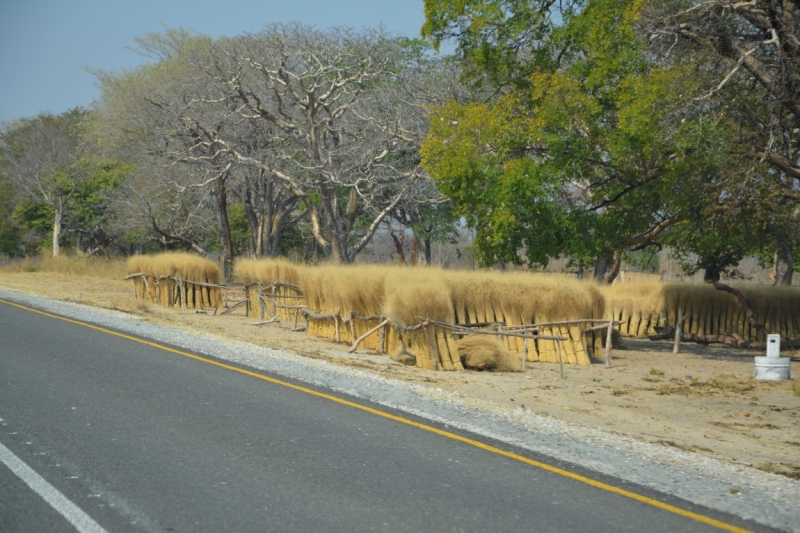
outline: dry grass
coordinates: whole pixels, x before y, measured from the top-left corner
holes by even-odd
[[[717,290],[709,285],[677,284],[663,285],[663,296],[669,323],[674,325],[679,305],[689,317],[684,323],[684,328],[687,333],[705,334],[736,333],[746,339],[764,341],[763,335],[749,325],[744,311],[736,298],[731,294]],[[746,285],[748,286],[736,286],[750,302],[757,320],[773,333],[779,333],[785,339],[796,339],[800,337],[800,289],[792,287]]]
[[[521,362],[516,356],[509,352],[503,344],[494,337],[486,335],[470,335],[456,342],[457,347],[464,367],[481,370],[488,369],[517,372],[522,371]]]
[[[219,267],[214,262],[194,254],[175,252],[170,252],[154,255],[134,255],[127,260],[128,273],[142,273],[153,276],[173,276],[192,282],[211,283],[218,284],[220,279]]]
[[[599,290],[604,299],[606,312],[614,314],[614,318],[622,322],[618,329],[622,335],[630,337],[644,337],[656,334],[655,327],[666,325],[665,306],[663,291],[664,285],[656,281],[641,281],[620,284],[600,286]]]
[[[111,259],[99,257],[62,256],[54,257],[49,256],[28,258],[12,261],[0,267],[0,272],[18,273],[25,272],[49,272],[66,274],[84,277],[90,277],[110,279],[122,279],[127,273],[125,261],[121,259]]]
[[[259,316],[261,305],[258,297],[259,285],[266,286],[275,285],[274,290],[270,290],[270,296],[274,296],[275,303],[284,306],[296,306],[305,304],[305,300],[297,297],[302,295],[302,291],[280,284],[298,285],[301,278],[299,266],[287,260],[279,259],[259,259],[259,260],[240,258],[234,263],[234,274],[247,285],[247,294],[250,301],[250,316]],[[281,320],[292,324],[295,319],[295,309],[281,307],[275,309]]]
[[[253,259],[240,258],[235,261],[234,268],[235,273],[244,283],[260,283],[263,285],[270,285],[274,283],[284,283],[298,286],[300,277],[298,266],[290,261],[282,259],[261,259],[257,260]]]
[[[154,255],[135,255],[130,257],[127,262],[128,273],[133,274],[137,273],[146,274],[146,280],[141,277],[134,278],[137,297],[147,298],[166,307],[172,305],[178,306],[182,304],[188,308],[217,307],[221,304],[220,289],[205,286],[199,284],[220,284],[220,275],[219,268],[214,262],[193,254],[173,252]],[[178,283],[168,277],[181,278],[185,290],[181,291]]]

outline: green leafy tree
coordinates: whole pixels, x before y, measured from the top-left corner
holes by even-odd
[[[729,165],[724,153],[726,124],[723,119],[698,125],[684,119],[694,111],[684,106],[681,94],[695,81],[691,72],[677,68],[662,68],[647,61],[646,44],[636,35],[637,5],[617,0],[599,0],[572,4],[555,13],[550,2],[460,2],[449,18],[442,16],[443,2],[426,2],[429,13],[436,7],[439,17],[424,28],[437,41],[457,34],[461,58],[498,85],[497,96],[489,101],[465,104],[452,102],[437,109],[423,152],[423,165],[455,203],[456,209],[477,231],[476,247],[484,264],[500,260],[546,265],[550,258],[565,255],[581,263],[594,263],[597,280],[609,282],[617,275],[623,251],[655,245],[669,228],[685,221],[695,196],[714,187],[708,180]],[[537,21],[536,31],[525,31],[521,21],[534,15]],[[476,8],[482,16],[466,16]]]
[[[52,254],[58,257],[60,237],[68,204],[82,177],[78,163],[84,155],[85,147],[82,129],[88,112],[80,109],[74,109],[57,116],[45,113],[4,125],[0,134],[0,163],[3,175],[12,183],[26,202],[47,205],[52,211]]]

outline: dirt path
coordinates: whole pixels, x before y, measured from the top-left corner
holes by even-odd
[[[149,321],[176,326],[188,330],[200,330],[269,347],[281,348],[344,365],[354,366],[389,377],[458,393],[466,401],[510,410],[523,408],[539,414],[627,435],[638,439],[708,455],[800,479],[800,357],[793,353],[794,380],[778,382],[754,381],[752,356],[758,353],[715,346],[682,345],[682,353],[673,356],[671,343],[625,339],[626,349],[615,349],[610,370],[601,363],[580,367],[567,364],[563,380],[556,365],[532,362],[525,373],[435,372],[399,365],[385,356],[374,354],[346,355],[344,347],[272,325],[255,327],[244,316],[212,316],[202,313],[165,309],[134,299],[132,282],[38,272],[26,273],[0,273],[2,287],[139,314]]]

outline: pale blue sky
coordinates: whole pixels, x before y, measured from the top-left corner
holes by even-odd
[[[77,106],[88,106],[98,95],[93,76],[82,70],[82,66],[115,70],[140,64],[145,59],[126,49],[136,36],[159,31],[165,26],[191,29],[214,36],[230,35],[258,31],[267,23],[295,21],[324,28],[332,26],[373,27],[383,24],[389,32],[415,37],[424,21],[423,0],[70,0],[0,0],[0,122],[48,111],[58,113]]]

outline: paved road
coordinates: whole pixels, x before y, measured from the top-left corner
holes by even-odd
[[[298,531],[503,531],[719,531],[707,524],[421,429],[322,398],[140,343],[0,303],[0,443],[106,531]],[[67,520],[5,465],[0,463],[0,531],[76,531]],[[645,494],[729,523],[753,529],[752,524],[636,489]]]

